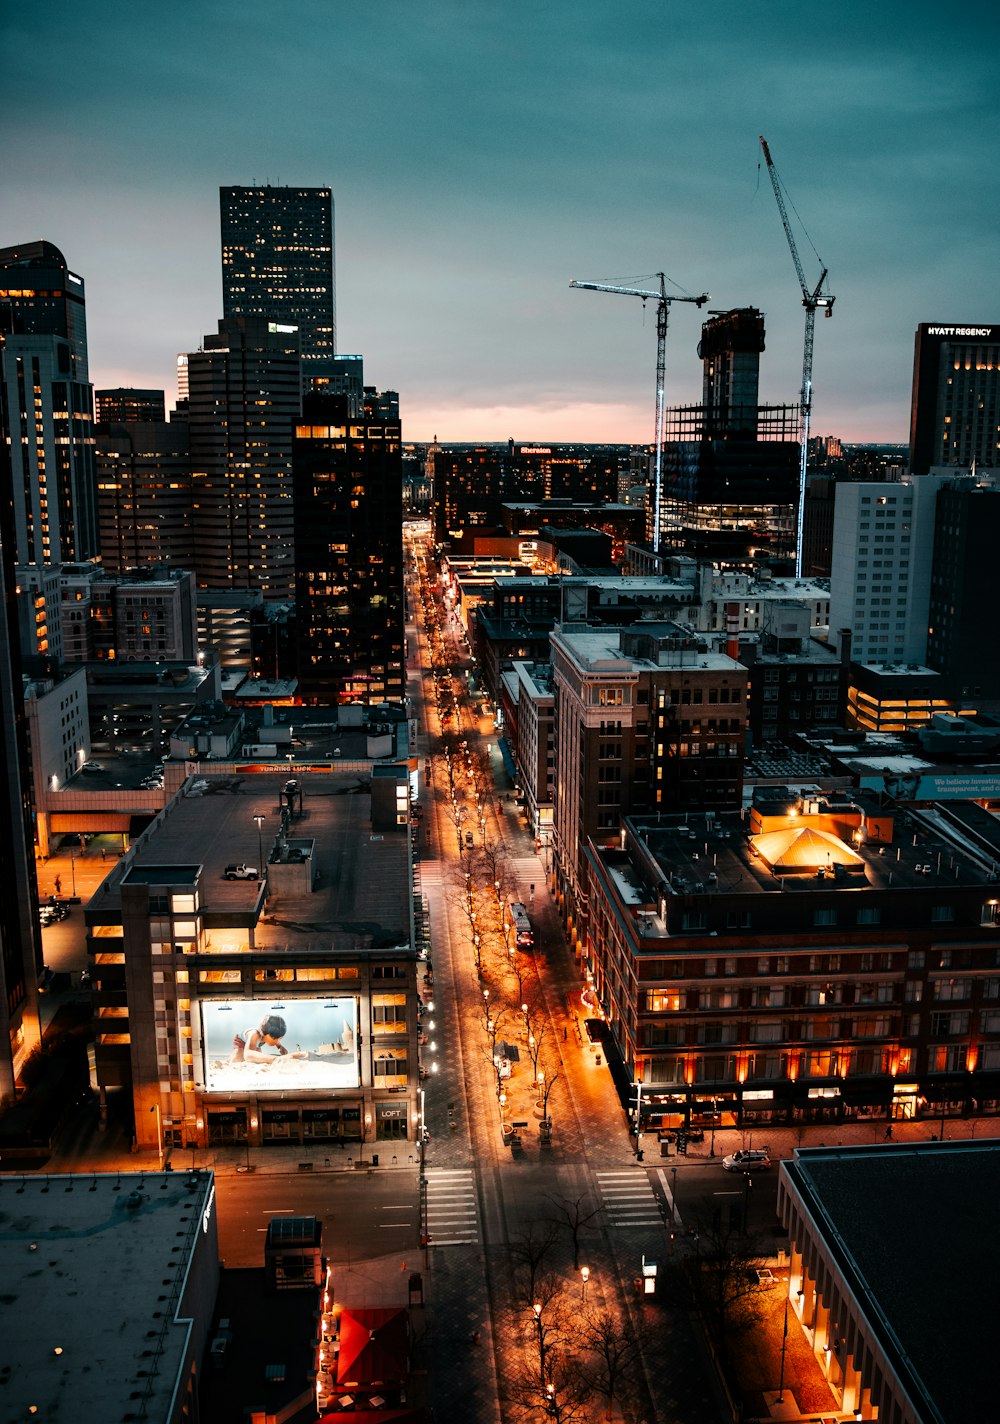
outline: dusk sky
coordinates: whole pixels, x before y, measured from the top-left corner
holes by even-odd
[[[792,402],[799,396],[803,330],[800,293],[758,143],[764,133],[790,198],[829,270],[835,316],[817,321],[813,431],[855,440],[906,440],[916,323],[1000,322],[997,282],[1000,205],[1000,7],[992,0],[945,7],[922,0],[853,0],[820,7],[781,0],[735,3],[479,0],[297,0],[159,5],[52,1],[4,9],[2,113],[5,157],[0,245],[47,238],[86,281],[91,377],[96,386],[162,386],[174,402],[176,352],[195,349],[220,318],[219,184],[331,184],[336,206],[338,349],[364,354],[366,382],[398,390],[406,440],[650,441],[654,416],[655,312],[635,299],[569,290],[570,278],[635,283],[663,269],[682,292],[710,292],[712,309],[756,304],[767,316],[760,398]],[[667,404],[700,399],[697,341],[704,313],[674,305],[667,356]],[[802,229],[797,234],[807,278],[818,278],[817,260]]]

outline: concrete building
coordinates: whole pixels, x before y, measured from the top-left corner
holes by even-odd
[[[748,695],[748,725],[752,741],[758,745],[773,742],[786,742],[815,724],[841,725],[845,716],[849,663],[810,635],[809,610],[804,604],[772,602],[766,606],[763,628],[751,641],[738,641],[738,658],[750,672]],[[734,604],[734,622],[739,621],[740,605]]]
[[[406,766],[383,764],[369,794],[358,794],[357,777],[315,774],[304,780],[275,775],[189,779],[88,904],[85,913],[98,1033],[96,1071],[103,1089],[125,1088],[133,1097],[137,1138],[143,1148],[246,1141],[249,1145],[345,1140],[358,1150],[414,1140],[418,1117],[417,953],[414,944]],[[255,1052],[263,1032],[290,1051],[269,1061],[270,1042]]]
[[[910,473],[923,476],[935,467],[951,466],[966,470],[974,465],[981,472],[1000,469],[1000,325],[952,325],[921,323],[916,330],[910,428]]]
[[[739,1125],[878,1116],[944,1118],[994,1110],[1000,1097],[1000,936],[995,853],[935,818],[899,820],[873,796],[791,794],[759,789],[748,817],[720,815],[630,819],[615,846],[590,836],[585,853],[589,912],[586,963],[629,1084],[642,1080],[644,1110],[652,1116],[722,1112]]]
[[[57,791],[79,773],[83,764],[90,757],[89,707],[85,669],[76,667],[68,675],[44,680],[25,680],[24,697],[28,731],[29,756],[33,786],[32,804],[35,816],[47,803],[46,790]]]
[[[788,1303],[834,1393],[841,1416],[879,1420],[881,1424],[934,1424],[990,1418],[995,1411],[995,1370],[986,1339],[987,1323],[969,1303],[990,1300],[1000,1263],[994,1221],[994,1191],[1000,1152],[995,1142],[955,1141],[872,1147],[798,1149],[793,1160],[781,1164],[777,1209],[791,1241]],[[945,1233],[914,1231],[914,1224],[933,1218],[942,1201],[960,1202]]]
[[[841,483],[837,484],[830,592],[830,635],[835,645],[843,628],[851,631],[852,657],[859,662],[923,665],[926,661],[929,602],[934,549],[935,509],[938,491],[948,485],[969,486],[972,482],[968,474],[933,474],[896,483]]]
[[[941,673],[953,698],[965,700],[974,707],[996,710],[1000,705],[1000,658],[995,657],[996,631],[993,609],[995,581],[993,562],[1000,547],[1000,487],[985,488],[954,486],[940,488],[936,503],[934,548],[928,615],[927,662]]]
[[[61,569],[60,584],[62,599],[60,607],[63,656],[66,661],[117,661],[121,662],[178,661],[194,664],[198,656],[196,600],[193,574],[179,568],[153,567],[134,569],[127,575],[109,578],[100,564],[67,564]]]
[[[22,658],[26,660],[36,658],[57,663],[64,657],[61,617],[61,565],[20,565],[15,570],[19,638]]]
[[[18,1306],[5,1312],[4,1413],[9,1420],[36,1418],[66,1424],[81,1420],[144,1418],[154,1424],[185,1424],[197,1415],[197,1392],[220,1279],[214,1178],[209,1171],[99,1175],[22,1176],[17,1184],[17,1210],[8,1221],[0,1274],[0,1291]],[[54,1308],[54,1281],[58,1281],[59,1308]]]
[[[515,662],[510,670],[502,675],[499,708],[503,730],[499,745],[505,762],[523,796],[524,813],[536,839],[545,848],[547,857],[552,835],[555,785],[554,720],[555,699],[551,663]]]
[[[289,600],[294,589],[294,569],[291,456],[293,427],[301,412],[301,380],[297,333],[280,330],[261,317],[232,317],[220,322],[218,334],[205,336],[203,349],[188,355],[190,448],[194,513],[195,570],[199,588],[259,588],[267,600]]]
[[[129,570],[151,564],[171,564],[178,568],[193,568],[194,555],[192,487],[188,424],[184,418],[161,420],[141,419],[138,414],[127,420],[112,420],[108,417],[97,427],[95,448],[101,556],[107,574],[123,577]]]
[[[164,391],[157,389],[121,387],[95,391],[95,419],[100,424],[152,422],[163,424],[166,420]]]
[[[224,318],[257,317],[299,330],[305,372],[319,371],[336,354],[336,299],[333,195],[330,187],[289,187],[285,186],[220,187],[223,307]]]
[[[744,668],[725,654],[709,652],[706,645],[677,624],[649,624],[620,629],[559,629],[551,635],[555,704],[555,802],[552,870],[564,917],[574,936],[586,937],[587,907],[585,856],[588,840],[617,840],[623,817],[642,812],[731,810],[740,803],[745,735],[747,674]]]

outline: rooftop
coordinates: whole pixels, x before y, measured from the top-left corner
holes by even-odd
[[[288,835],[296,845],[311,845],[315,860],[315,889],[273,891],[264,906],[259,881],[225,879],[225,867],[232,863],[258,867],[261,850],[266,861],[281,829],[279,797],[288,780],[287,775],[219,775],[190,779],[124,859],[115,866],[86,909],[88,923],[117,923],[121,912],[121,881],[155,883],[162,872],[166,884],[195,865],[201,907],[208,924],[253,925],[257,950],[272,948],[352,950],[410,945],[409,844],[406,828],[384,833],[372,831],[370,783],[365,776],[313,773],[300,779],[303,815],[291,818]],[[212,929],[216,952],[227,950],[223,929]],[[263,815],[260,838],[254,816]]]
[[[185,1299],[190,1261],[200,1240],[216,1255],[214,1229],[203,1237],[215,1190],[211,1172],[4,1178],[0,1184],[5,1203],[0,1232],[0,1297],[4,1302],[3,1417],[26,1420],[35,1411],[42,1420],[167,1419],[192,1328]]]
[[[921,1419],[957,1424],[996,1417],[996,1372],[990,1339],[992,1319],[990,1308],[1000,1273],[1000,1236],[995,1229],[996,1185],[1000,1164],[999,1144],[964,1141],[800,1150],[781,1169],[806,1204],[823,1241],[852,1286],[854,1296],[908,1391]],[[947,1214],[945,1229],[927,1229],[927,1223],[941,1222],[942,1204],[956,1204]]]

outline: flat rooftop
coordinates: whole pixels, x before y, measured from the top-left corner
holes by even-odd
[[[936,825],[894,822],[894,840],[888,844],[865,840],[859,846],[842,837],[843,843],[862,864],[840,880],[826,873],[822,879],[806,871],[772,874],[768,864],[753,852],[750,838],[741,815],[717,815],[709,822],[704,814],[660,822],[637,817],[632,823],[676,894],[695,890],[736,895],[757,894],[821,893],[827,897],[832,890],[855,891],[860,888],[928,891],[948,887],[992,884],[988,867],[965,853]],[[620,867],[632,863],[626,851],[603,851],[604,864],[628,876]],[[862,798],[855,798],[855,804],[866,805]]]
[[[280,795],[289,777],[264,773],[253,775],[208,775],[190,779],[122,861],[117,863],[86,909],[88,923],[117,923],[121,912],[121,883],[126,878],[154,884],[161,873],[164,883],[190,884],[190,867],[198,866],[197,883],[207,925],[254,926],[255,947],[337,949],[383,948],[410,944],[410,879],[408,828],[377,832],[372,829],[370,783],[368,776],[330,773],[296,774],[302,793],[302,814],[291,819],[287,839],[294,845],[312,844],[316,870],[315,890],[273,889],[264,905],[262,885],[258,881],[225,879],[226,866],[233,863],[258,867],[261,850],[266,861],[280,829]],[[213,946],[219,953],[226,949],[216,928]],[[259,839],[255,815],[263,816]]]
[[[800,1149],[781,1169],[806,1204],[818,1234],[852,1286],[855,1297],[924,1420],[959,1424],[997,1418],[996,1368],[992,1340],[992,1306],[1000,1273],[1000,1234],[996,1229],[997,1182],[1000,1177],[1000,1144],[962,1141],[895,1144],[873,1147]]]
[[[169,1173],[4,1177],[0,1181],[0,1298],[3,1302],[4,1363],[0,1369],[4,1420],[27,1419],[35,1412],[46,1421],[120,1420],[127,1417],[166,1419],[188,1345],[191,1323],[182,1312],[188,1270],[214,1186],[211,1172]]]

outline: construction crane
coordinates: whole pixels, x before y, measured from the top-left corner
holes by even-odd
[[[659,552],[661,507],[662,467],[665,426],[664,390],[665,382],[665,353],[670,304],[675,301],[690,302],[701,308],[711,298],[705,293],[697,297],[668,295],[665,289],[665,273],[656,273],[659,283],[659,290],[650,291],[627,286],[572,280],[569,285],[573,288],[640,297],[643,301],[652,300],[657,302],[657,346],[654,487],[653,552]]]
[[[801,439],[798,508],[797,512],[795,577],[802,578],[804,507],[807,481],[808,447],[811,423],[813,346],[816,311],[822,308],[826,318],[831,318],[835,297],[822,291],[828,274],[825,266],[814,289],[809,289],[790,224],[780,182],[765,138],[760,135],[760,142],[786,237],[802,293],[802,304],[806,313],[800,405],[801,417]]]

